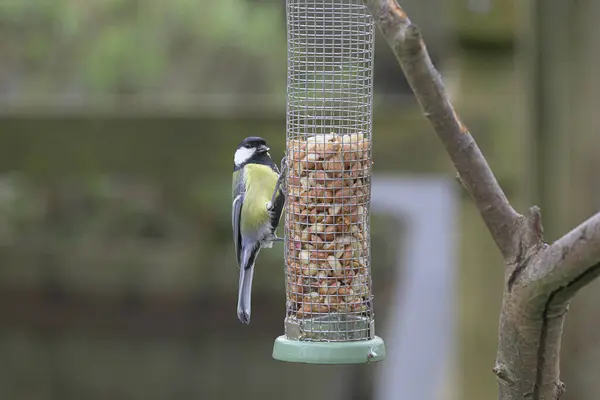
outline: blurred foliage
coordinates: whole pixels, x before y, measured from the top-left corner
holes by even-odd
[[[0,65],[0,91],[12,99],[49,93],[63,99],[78,99],[89,95],[132,94],[169,97],[214,94],[233,94],[239,92],[282,93],[285,85],[285,20],[281,4],[277,2],[248,2],[244,0],[175,0],[167,2],[162,0],[96,0],[82,2],[77,0],[5,0],[0,3],[0,45],[3,50],[3,59]]]

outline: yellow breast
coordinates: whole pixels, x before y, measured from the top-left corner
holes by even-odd
[[[266,208],[266,203],[270,201],[278,178],[278,176],[270,167],[259,164],[249,164],[245,166],[245,177],[244,175],[246,193],[242,213],[241,229],[247,229],[256,228],[257,225],[263,224],[270,219],[269,214]]]

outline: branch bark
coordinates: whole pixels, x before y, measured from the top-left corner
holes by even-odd
[[[541,211],[534,205],[525,216],[516,212],[510,204],[475,141],[455,111],[448,97],[440,76],[432,63],[418,28],[395,0],[363,0],[396,57],[420,105],[450,157],[458,173],[458,178],[473,199],[491,235],[502,254],[507,265],[505,276],[499,331],[499,343],[496,364],[493,370],[499,381],[499,399],[504,400],[558,400],[566,388],[559,378],[560,347],[564,321],[570,299],[583,287],[600,275],[600,213],[592,217],[551,245],[544,242]]]

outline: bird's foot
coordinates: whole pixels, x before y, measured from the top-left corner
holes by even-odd
[[[261,243],[261,247],[264,248],[272,248],[274,242],[283,242],[284,240],[283,238],[279,237],[275,234],[273,234],[269,236]]]
[[[286,163],[286,157],[283,157],[281,164],[282,168],[281,172],[278,178],[270,201],[266,203],[266,207],[269,212],[273,209],[275,203],[278,199],[280,194],[286,195],[284,188],[283,182],[285,174],[286,168],[287,170]]]

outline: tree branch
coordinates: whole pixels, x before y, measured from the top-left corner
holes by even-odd
[[[432,63],[420,34],[418,27],[412,23],[404,11],[395,0],[364,0],[377,25],[397,58],[412,89],[420,105],[446,149],[455,167],[464,186],[474,201],[488,229],[506,261],[512,264],[517,254],[520,240],[515,233],[524,219],[511,206],[481,152],[467,128],[456,113],[449,99],[439,74]]]
[[[531,279],[538,281],[550,292],[561,290],[561,298],[568,300],[582,287],[589,283],[600,274],[600,212],[599,212],[569,232],[552,244],[531,269]]]

